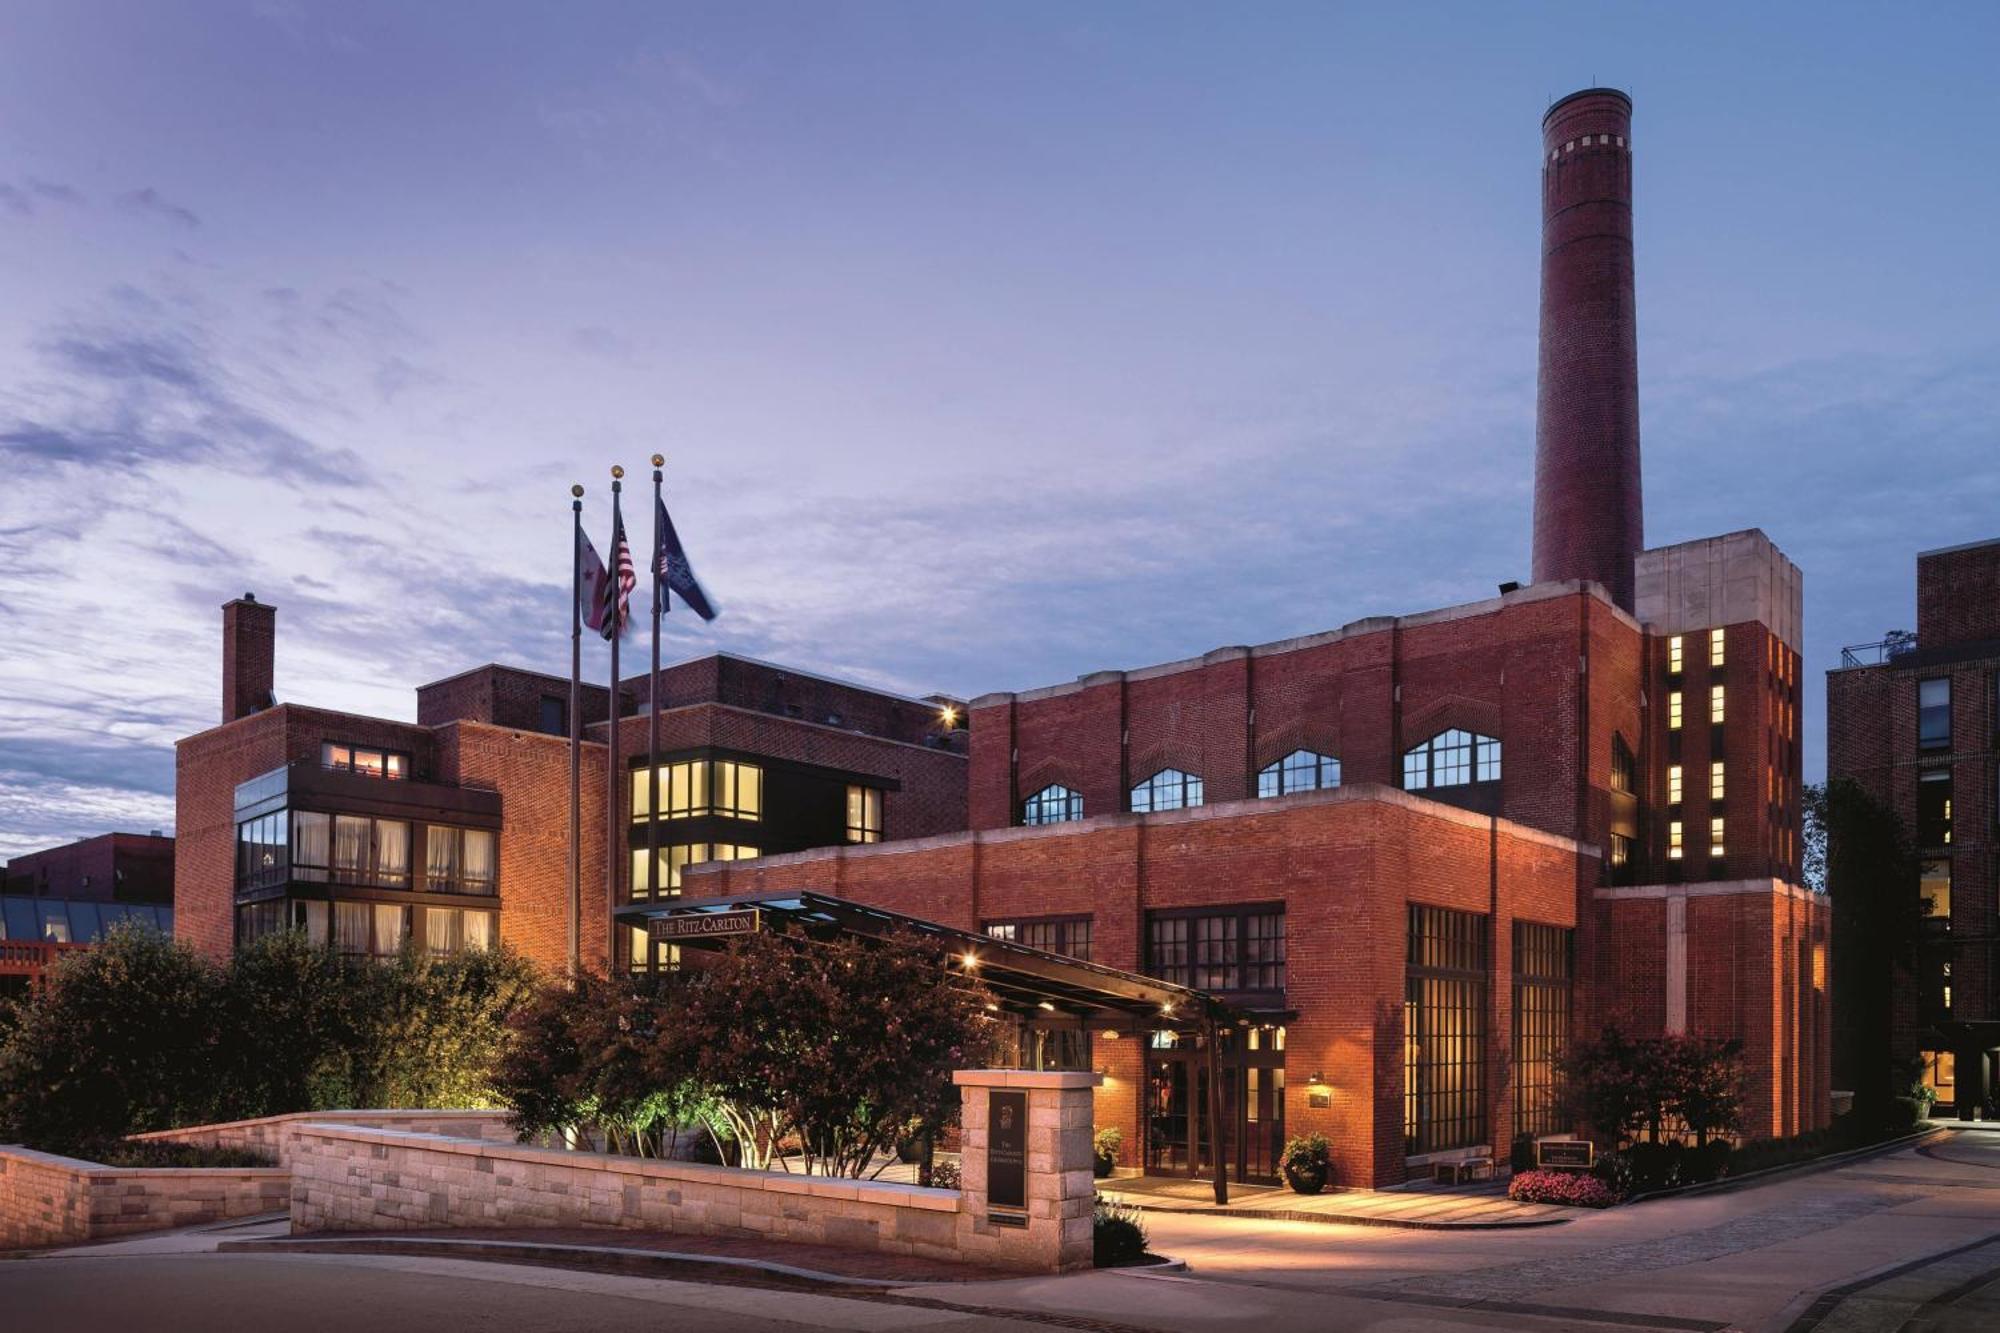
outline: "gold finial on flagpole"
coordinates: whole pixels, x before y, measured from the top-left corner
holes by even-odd
[[[572,485],[571,490],[572,497],[581,498],[585,493],[585,489],[580,483]]]
[[[659,468],[663,466],[664,462],[664,457],[660,454],[656,453],[651,456],[651,463],[654,468]]]
[[[622,465],[614,465],[611,469],[611,474],[614,479],[622,479],[624,472]]]

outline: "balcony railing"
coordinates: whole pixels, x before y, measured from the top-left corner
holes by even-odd
[[[1841,664],[1842,668],[1883,665],[1915,652],[1918,646],[1917,638],[1912,632],[1893,632],[1878,642],[1843,647],[1841,651]]]

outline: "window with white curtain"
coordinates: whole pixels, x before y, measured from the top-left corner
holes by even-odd
[[[323,882],[327,879],[331,865],[331,817],[323,813],[301,811],[293,813],[293,879]]]
[[[407,887],[409,883],[409,825],[404,821],[378,820],[375,824],[375,862],[374,883],[390,887]]]
[[[374,907],[374,922],[375,928],[374,951],[378,957],[392,957],[401,950],[408,930],[408,909],[401,906],[377,903]]]
[[[364,816],[336,815],[333,822],[333,868],[335,881],[345,883],[365,883],[368,876],[373,821]]]
[[[340,953],[355,955],[371,954],[371,907],[365,903],[339,902],[334,904],[335,944]]]

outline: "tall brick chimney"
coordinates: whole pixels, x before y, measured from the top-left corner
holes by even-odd
[[[1631,187],[1630,98],[1614,89],[1578,91],[1556,102],[1543,117],[1543,232],[1532,576],[1536,582],[1576,579],[1597,580],[1629,612],[1634,604],[1634,558],[1643,548]]]
[[[250,592],[223,605],[223,653],[222,722],[228,723],[273,705],[275,629],[275,607],[258,602]]]

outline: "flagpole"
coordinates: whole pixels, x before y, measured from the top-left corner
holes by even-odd
[[[581,647],[581,566],[583,486],[575,483],[572,487],[573,538],[571,558],[572,574],[572,655],[568,711],[570,764],[569,846],[567,876],[568,898],[568,969],[573,979],[580,967],[581,722],[580,693]]]
[[[606,881],[607,923],[606,952],[607,968],[615,967],[615,941],[618,874],[621,850],[620,789],[620,745],[621,697],[619,663],[619,650],[622,627],[618,622],[618,587],[620,574],[619,533],[623,524],[620,506],[623,466],[615,465],[611,468],[614,521],[609,577],[612,594],[609,624],[612,630],[610,659],[611,665],[610,725],[608,744]]]
[[[658,853],[660,811],[658,775],[660,736],[660,670],[661,618],[670,608],[668,590],[662,582],[661,563],[663,534],[660,523],[662,508],[663,456],[657,453],[651,456],[655,503],[654,540],[652,548],[653,602],[649,696],[650,707],[648,769],[650,819],[647,827],[648,868],[649,880],[655,900],[666,895],[667,885],[661,882]],[[648,969],[654,967],[649,945]]]

